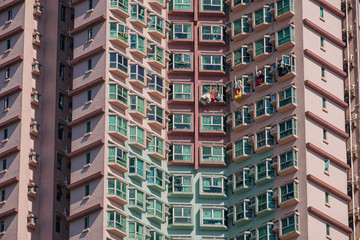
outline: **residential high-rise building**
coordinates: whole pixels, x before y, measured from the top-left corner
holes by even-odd
[[[73,45],[69,30],[73,28],[73,13],[67,1],[44,2],[15,0],[8,0],[0,2],[0,55],[0,99],[1,103],[0,124],[1,141],[0,146],[0,189],[1,193],[0,208],[0,239],[67,239],[69,235],[66,219],[69,209],[69,192],[65,186],[70,180],[70,163],[67,153],[71,146],[71,129],[66,125],[71,117],[71,99],[68,94],[72,84],[72,71],[67,60],[72,58]]]
[[[0,131],[3,141],[0,147],[2,206],[0,210],[0,239],[66,239],[211,240],[359,239],[358,152],[358,79],[359,74],[358,27],[359,3],[354,1],[324,0],[86,0],[59,1],[56,5],[16,0],[0,4],[0,21],[3,27],[0,36],[0,47],[4,52],[0,61],[0,76],[5,76],[0,92],[0,100],[4,102],[4,111],[1,116]],[[25,34],[32,36],[33,42],[25,41]]]

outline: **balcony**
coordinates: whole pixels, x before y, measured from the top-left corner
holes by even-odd
[[[148,205],[147,208],[147,215],[146,217],[159,224],[161,224],[165,222],[166,215],[170,214],[169,213],[169,208],[162,202],[152,197],[147,198],[147,200]],[[161,208],[158,207],[161,206]]]
[[[250,176],[250,169],[248,168],[243,168],[243,169],[233,174],[233,193],[239,194],[251,189],[253,182],[253,181]]]
[[[249,126],[250,128],[251,120],[251,115],[248,114],[248,107],[246,106],[242,107],[241,107],[235,111],[234,112],[234,122],[233,127],[232,127],[235,132],[238,132],[248,128]]]
[[[128,70],[128,59],[120,54],[115,52],[110,52],[109,55],[110,59],[109,64],[109,71],[114,74],[121,78],[123,78],[125,79],[129,77]]]
[[[32,93],[31,91],[31,104],[36,105],[34,106],[38,106],[40,103],[40,95],[37,91],[33,91]]]
[[[290,18],[294,16],[295,15],[294,8],[294,1],[292,0],[287,1],[288,4],[286,4],[286,1],[278,1],[278,3],[276,5],[276,13],[275,17],[276,21],[282,21],[288,18]]]
[[[204,1],[199,3],[200,8],[199,15],[204,16],[213,16],[224,17],[225,15],[225,2],[223,1]]]
[[[35,214],[29,214],[27,217],[27,227],[31,229],[35,229],[36,227],[36,222],[37,218],[33,215]]]
[[[41,66],[38,61],[34,61],[32,64],[32,74],[37,75],[35,76],[39,76],[41,72]]]
[[[161,39],[165,38],[165,36],[164,19],[163,19],[156,15],[150,15],[151,20],[149,21],[148,26],[148,33],[151,35],[156,38]]]
[[[29,183],[28,186],[28,193],[27,193],[29,197],[36,198],[37,196],[37,187],[38,187],[35,183],[31,182],[33,183]]]
[[[241,70],[247,67],[248,67],[248,65],[251,61],[251,57],[247,52],[247,47],[243,47],[233,52],[233,58],[232,65],[232,69],[235,71]]]
[[[279,82],[283,82],[291,79],[295,77],[296,75],[296,71],[295,56],[293,55],[283,55],[281,60],[279,61],[277,61],[276,68],[276,80]]]
[[[36,2],[33,6],[33,14],[38,17],[40,18],[42,16],[43,10],[43,6],[41,6],[40,2]]]
[[[144,28],[148,25],[146,24],[147,14],[145,8],[139,4],[132,4],[130,5],[131,13],[129,21],[130,22],[134,25],[140,28]]]
[[[118,23],[116,22],[110,22],[110,32],[109,41],[113,43],[120,47],[125,49],[129,47],[128,38],[128,30],[126,26]]]
[[[245,17],[243,17],[239,19],[234,21],[232,24],[232,29],[231,34],[232,40],[237,41],[238,41],[245,38],[249,35],[250,31],[250,26],[247,22],[247,18]]]
[[[258,32],[263,30],[271,25],[272,21],[272,16],[269,12],[269,6],[265,5],[266,6],[259,10],[254,12],[253,30]]]
[[[270,42],[270,37],[269,35],[265,35],[265,37],[257,41],[256,40],[254,44],[255,48],[255,51],[253,55],[254,62],[255,61],[261,61],[269,57],[273,51],[273,47]]]
[[[156,8],[160,9],[160,10],[165,8],[166,6],[166,2],[165,4],[164,0],[148,0],[148,3]]]
[[[130,36],[130,47],[129,52],[134,55],[140,58],[145,58],[147,55],[145,49],[145,41],[144,37],[141,36],[136,34],[129,34]]]
[[[252,108],[251,109],[249,105],[248,113],[250,114],[254,114],[253,117],[254,121],[257,122],[262,122],[271,118],[273,118],[272,117],[274,113],[274,108],[271,103],[271,99],[270,96],[266,96],[266,97],[254,103],[255,108],[253,113]]]
[[[280,153],[278,157],[277,156],[278,160],[277,166],[278,170],[277,171],[280,176],[284,176],[297,171],[298,170],[297,155],[297,149],[295,148],[287,152],[281,154]]]
[[[200,159],[200,166],[203,167],[226,168],[227,164],[227,159],[226,150],[224,145],[207,145],[205,144],[201,146]]]
[[[192,5],[191,1],[189,2],[181,1],[183,2],[177,2],[174,0],[170,0],[168,6],[169,7],[168,12],[169,15],[191,15],[195,12],[192,11]]]
[[[250,76],[244,75],[243,74],[242,78],[236,79],[234,82],[234,87],[233,91],[234,99],[236,102],[240,102],[243,99],[251,95],[251,85],[248,83],[253,81],[248,79],[250,79],[254,76],[252,75]]]
[[[170,210],[170,215],[168,218],[168,229],[193,229],[194,227],[192,213],[193,208],[190,206],[183,207],[181,206],[173,206]],[[175,216],[175,212],[177,213]]]
[[[227,186],[224,178],[219,176],[220,177],[210,176],[201,176],[200,185],[199,198],[227,198],[226,191]]]
[[[282,51],[286,49],[291,48],[295,46],[295,29],[294,25],[290,25],[290,26],[285,28],[281,30],[276,33],[276,48],[278,51]]]
[[[40,47],[41,47],[41,39],[42,37],[39,32],[34,32],[32,36],[33,36],[33,40],[32,41],[33,45]]]
[[[165,122],[169,120],[169,119],[165,117],[164,111],[165,110],[160,107],[156,105],[150,105],[150,107],[151,111],[149,112],[147,117],[148,119],[148,125],[149,125],[157,129],[157,130],[161,130],[165,128]]]
[[[33,152],[29,153],[29,165],[34,166],[32,167],[37,167],[39,158],[36,152]]]
[[[170,27],[169,40],[168,42],[169,44],[174,43],[179,44],[184,43],[184,44],[193,42],[192,31],[192,25],[190,24],[184,24],[180,23],[178,24],[172,24]]]
[[[194,193],[192,183],[193,185],[193,177],[190,175],[174,175],[170,177],[170,183],[168,189],[168,197],[193,197]]]
[[[263,184],[268,183],[268,182],[273,180],[275,176],[275,172],[272,166],[272,159],[270,158],[264,161],[259,163],[255,165],[255,184]]]
[[[121,17],[125,19],[129,17],[130,16],[127,1],[126,3],[122,0],[111,0],[110,3],[110,11]]]
[[[109,95],[108,102],[114,105],[120,109],[125,110],[129,108],[128,101],[128,89],[125,88],[117,84],[109,84]]]
[[[245,137],[244,137],[238,141],[236,141],[233,143],[233,147],[234,151],[232,160],[237,163],[240,163],[247,160],[247,159],[251,158],[252,154],[252,147],[248,144],[249,140],[247,136]]]
[[[35,121],[34,121],[30,123],[30,134],[37,137],[39,134],[39,129],[40,125]]]
[[[200,98],[199,101],[204,105],[210,104],[214,105],[216,104],[225,105],[227,100],[226,95],[225,87],[223,84],[215,83],[203,83],[201,86]]]
[[[228,3],[226,4],[230,5],[232,12],[238,12],[246,8],[250,5],[250,0],[227,0]],[[228,4],[229,3],[231,4]]]
[[[199,122],[200,128],[200,135],[213,136],[225,136],[226,134],[226,128],[224,115],[217,115],[215,114],[211,115],[203,114],[199,117],[201,118],[201,122]]]
[[[255,75],[255,81],[253,84],[255,92],[256,91],[262,91],[271,87],[272,87],[275,81],[273,76],[270,72],[270,66],[265,66],[265,67],[257,71]]]
[[[258,154],[260,154],[268,151],[272,149],[275,144],[275,140],[274,138],[270,133],[270,127],[266,127],[265,129],[255,134],[255,146],[254,151]]]

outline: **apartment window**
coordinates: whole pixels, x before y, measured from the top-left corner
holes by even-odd
[[[5,190],[2,190],[1,193],[1,203],[3,200],[4,202],[6,198],[6,194]]]
[[[65,98],[64,94],[60,93],[59,94],[59,100],[58,105],[59,109],[63,110],[64,108],[64,102]]]
[[[126,232],[126,217],[119,213],[120,212],[112,211],[108,211],[107,214],[107,227],[112,228],[116,228],[123,232]]]
[[[192,56],[191,54],[181,53],[175,53],[177,54],[173,54],[170,56],[169,69],[169,70],[176,69],[192,69],[191,62]]]
[[[192,176],[172,176],[170,179],[169,189],[169,193],[191,193],[192,191]]]
[[[10,67],[6,67],[5,70],[5,80],[11,79],[10,78]]]
[[[91,0],[89,0],[88,5],[88,9],[90,9],[88,10],[93,9],[93,1]]]
[[[147,207],[147,214],[151,216],[155,216],[163,220],[164,217],[163,216],[164,204],[160,201],[155,199],[152,199],[148,200],[148,202],[149,205]]]
[[[325,192],[325,203],[328,204],[329,204],[329,193],[327,192]]]
[[[164,172],[159,169],[155,168],[156,167],[151,167],[150,170],[150,172],[147,177],[147,182],[151,184],[155,184],[161,187],[162,189],[163,185],[164,177]]]
[[[1,221],[0,222],[0,233],[5,231],[5,221],[3,220]]]
[[[130,65],[130,79],[135,79],[141,81],[143,83],[144,83],[145,75],[145,69],[139,65],[135,64],[131,64],[133,65]]]
[[[326,235],[329,236],[330,236],[330,225],[328,224],[326,224]]]
[[[280,170],[283,170],[293,166],[297,166],[297,151],[293,149],[289,151],[281,154],[279,155],[280,163]]]
[[[191,145],[187,145],[175,144],[171,146],[171,150],[169,156],[169,161],[191,161],[192,159],[192,147]]]
[[[8,129],[4,129],[3,134],[3,140],[9,139],[8,138]]]
[[[274,112],[274,108],[272,104],[271,103],[271,99],[268,97],[266,97],[260,100],[255,103],[256,111],[256,117],[259,117],[266,114],[273,114]]]
[[[248,143],[248,139],[246,138],[244,138],[236,142],[235,143],[235,158],[240,157],[238,156],[249,155],[252,153],[252,149],[250,145]]]
[[[174,99],[185,100],[189,100],[192,98],[191,93],[191,85],[189,84],[175,84],[174,82],[174,84],[170,86],[169,99],[170,100]]]
[[[65,126],[63,124],[59,123],[58,124],[58,139],[63,140],[64,138],[64,130]]]
[[[278,40],[277,45],[279,46],[285,43],[290,41],[294,42],[295,38],[295,31],[294,27],[290,26],[288,27],[283,29],[277,32],[277,38],[278,36],[277,42]]]
[[[260,132],[256,133],[257,144],[257,148],[260,148],[267,145],[274,145],[275,143],[274,137],[270,134],[270,130],[268,129],[267,129]]]
[[[2,162],[2,171],[6,170],[7,168],[7,159],[3,159]]]
[[[284,202],[288,200],[293,199],[293,198],[298,199],[298,183],[296,182],[291,182],[291,183],[284,185],[280,187],[281,197],[281,202]]]
[[[154,136],[148,145],[148,152],[155,152],[161,155],[163,155],[164,147],[164,142],[161,138],[157,137]]]
[[[215,115],[203,115],[201,116],[202,120],[202,130],[205,131],[225,131],[224,117],[223,116]]]
[[[133,206],[137,207],[141,209],[144,209],[145,207],[145,205],[144,201],[145,197],[143,192],[137,189],[132,188],[130,189],[129,190],[129,206]]]
[[[191,130],[192,122],[192,115],[188,114],[175,114],[175,113],[170,117],[170,121],[168,125],[169,130]]]
[[[214,96],[216,99],[212,101],[226,101],[225,86],[221,85],[220,85],[217,83],[208,83],[206,84],[202,84],[201,89],[201,95],[209,94]],[[201,100],[205,105],[207,104],[207,100],[202,98],[200,98],[200,102]],[[214,94],[217,92],[217,95]]]
[[[216,226],[221,225],[225,225],[225,219],[224,215],[225,211],[224,209],[208,208],[202,208],[202,220],[201,225],[210,225],[208,226],[214,225]]]
[[[116,195],[116,196],[121,198],[125,200],[126,200],[127,189],[127,185],[123,182],[117,179],[111,178],[109,179],[108,180],[108,195]]]
[[[321,77],[324,78],[325,78],[325,67],[321,67]]]
[[[109,115],[109,131],[116,131],[121,134],[127,136],[127,127],[128,121],[116,115]]]
[[[251,123],[251,117],[248,113],[248,108],[245,108],[243,107],[238,109],[234,112],[235,116],[235,120],[234,125],[235,127],[239,126],[243,124],[247,124]]]
[[[144,239],[144,226],[140,224],[137,222],[130,222],[129,225],[129,236],[127,236],[131,239],[137,239],[141,240]]]
[[[283,90],[278,93],[279,101],[279,108],[287,105],[291,103],[295,104],[296,102],[296,89],[292,86],[288,88]]]
[[[110,38],[114,38],[122,40],[122,41],[127,43],[128,41],[128,29],[124,26],[126,25],[119,24],[116,22],[110,22]]]
[[[59,72],[59,78],[62,80],[64,80],[65,76],[65,68],[64,64],[60,63]]]
[[[142,37],[136,34],[130,34],[130,49],[132,49],[139,50],[139,51],[144,53],[145,51],[145,39]]]
[[[323,129],[323,140],[326,141],[327,141],[327,130],[325,129]]]
[[[12,9],[10,9],[9,11],[8,9],[7,16],[7,21],[11,21],[13,18]]]
[[[61,227],[62,223],[62,220],[60,216],[56,215],[55,229],[57,233],[61,233],[62,225]]]
[[[144,140],[145,130],[137,126],[131,126],[129,127],[130,131],[129,138],[129,142],[136,142],[142,145],[144,145]]]
[[[60,19],[63,21],[65,21],[66,17],[66,7],[63,5],[61,5],[60,14]]]
[[[219,41],[223,41],[224,39],[223,35],[224,31],[222,26],[212,25],[205,25],[201,27],[201,39],[204,40]]]
[[[111,0],[110,3],[110,7],[113,7],[118,8],[126,12],[127,14],[128,10],[128,0]]]
[[[279,0],[281,1],[277,1],[277,16],[279,16],[289,11],[294,11],[294,5],[293,0]]]
[[[155,105],[150,105],[151,110],[148,114],[148,120],[151,121],[155,121],[161,124],[163,124],[164,118],[163,113],[164,115],[164,110],[161,108]]]
[[[233,24],[233,35],[235,36],[242,33],[249,33],[250,31],[250,26],[247,22],[247,18],[244,17],[234,21]]]
[[[91,154],[90,153],[86,153],[86,164],[90,164],[91,160]]]
[[[145,8],[137,4],[133,4],[132,6],[131,4],[131,19],[137,19],[143,22],[145,22]]]
[[[60,48],[61,50],[65,50],[65,35],[61,34],[60,35]]]
[[[130,95],[130,110],[133,111],[137,111],[141,113],[141,114],[145,114],[145,100],[142,98],[136,95]]]
[[[270,42],[270,37],[265,37],[255,42],[255,56],[257,56],[264,53],[271,53],[273,50],[273,48]]]
[[[257,239],[261,240],[272,239],[276,239],[276,233],[271,229],[273,229],[273,225],[267,224],[267,225],[260,227],[257,230],[258,237]]]
[[[276,208],[275,207],[275,202],[272,197],[272,192],[266,192],[257,196],[256,195],[257,204],[256,209],[258,213],[261,212],[272,209]]]
[[[324,41],[325,41],[323,37],[320,37],[320,45],[323,49],[324,47]]]
[[[201,10],[204,11],[222,11],[224,10],[224,6],[223,5],[225,1],[219,0],[202,0],[202,6]]]
[[[6,44],[6,48],[7,50],[11,49],[11,39],[7,39]]]
[[[115,147],[108,147],[108,162],[111,163],[117,163],[125,167],[127,167],[127,152],[126,152],[119,148]]]
[[[116,84],[109,84],[109,97],[110,99],[114,99],[118,100],[124,104],[127,105],[128,97],[128,91],[127,89]]]
[[[85,194],[83,195],[88,196],[90,195],[90,185],[88,184],[86,185],[85,186]]]
[[[152,74],[152,78],[148,83],[148,89],[151,90],[155,90],[162,94],[163,94],[163,78],[162,78],[159,76],[155,74]]]
[[[175,207],[174,205],[174,207],[170,209],[170,215],[168,220],[169,222],[169,224],[181,224],[179,225],[186,224],[192,224],[192,208],[190,207]]]
[[[89,218],[89,216],[86,216],[84,219],[84,229],[86,229],[90,227]]]
[[[151,20],[149,21],[148,25],[148,29],[151,30],[155,30],[159,32],[159,33],[163,33],[164,29],[163,31],[163,27],[164,23],[163,25],[164,20],[156,15],[150,15]]]
[[[87,69],[88,71],[93,69],[92,63],[92,59],[89,59],[87,62]]]
[[[4,100],[4,110],[9,108],[9,97],[5,97]]]
[[[321,5],[320,8],[320,18],[324,18],[324,9]]]
[[[192,3],[191,0],[170,0],[169,5],[169,11],[176,10],[191,10]]]
[[[62,193],[63,195],[62,191],[62,187],[58,184],[56,186],[56,200],[59,202],[63,201],[62,200]]]
[[[239,48],[239,49],[234,51],[233,54],[233,59],[234,63],[233,64],[234,66],[242,63],[246,63],[250,62],[251,58],[250,59],[250,54],[247,53],[248,48],[246,48],[242,47],[244,48]]]
[[[148,240],[163,240],[164,238],[164,236],[163,235],[159,233],[154,231],[150,231],[150,239]]]
[[[86,124],[86,133],[90,133],[91,131],[91,121],[88,121]]]
[[[244,219],[249,219],[253,217],[253,212],[250,206],[250,202],[249,200],[245,201],[247,200],[237,203],[234,207],[234,212],[235,219],[234,217],[234,222],[237,222]],[[237,240],[249,240],[244,238],[242,239],[240,236],[240,238],[237,238]],[[249,238],[250,240],[250,237]]]
[[[324,162],[324,170],[325,172],[329,172],[330,164],[330,160],[329,159],[325,159]]]
[[[327,99],[323,97],[322,100],[322,108],[325,109],[327,108]]]
[[[297,231],[299,231],[299,216],[297,214],[293,214],[289,216],[282,219],[281,220],[282,232],[281,230],[282,235],[283,235],[296,230]]]
[[[155,44],[151,44],[153,45],[150,45],[151,49],[148,53],[148,60],[154,60],[158,62],[163,63],[164,61],[163,57],[164,53],[164,50],[156,45]]]
[[[92,39],[93,39],[93,30],[91,26],[89,29],[88,27],[88,41]]]
[[[270,23],[272,20],[272,16],[269,12],[269,8],[267,7],[265,8],[263,8],[257,11],[255,11],[255,26],[259,25],[263,23]]]
[[[263,161],[257,164],[256,165],[256,180],[259,181],[265,179],[271,178],[274,177],[275,173],[275,172],[271,165],[272,164],[271,160],[265,160],[267,161]]]
[[[289,120],[279,123],[279,138],[281,139],[287,137],[291,135],[296,135],[296,120],[294,119],[289,119]]]
[[[138,159],[140,158],[134,157],[129,157],[129,174],[135,174],[139,176],[143,179],[145,178],[145,165],[146,165],[143,160]]]
[[[203,176],[201,179],[201,189],[200,194],[225,194],[225,183],[224,178],[220,177]]]
[[[176,39],[192,39],[191,32],[191,24],[174,24],[170,26],[169,40]]]
[[[223,71],[225,71],[224,67],[223,62],[224,61],[223,56],[217,55],[202,55],[201,58],[202,62],[201,69],[204,70]]]
[[[62,171],[63,165],[63,156],[61,154],[57,154],[57,170],[58,170]]]
[[[201,161],[204,162],[222,162],[226,163],[226,161],[225,148],[220,146],[203,146],[202,149],[202,157]]]

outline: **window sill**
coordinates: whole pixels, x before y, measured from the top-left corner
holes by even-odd
[[[91,135],[92,133],[93,132],[88,132],[84,134],[84,137],[87,137]]]
[[[2,202],[1,200],[0,205],[4,205],[7,201],[5,200],[3,201]]]
[[[323,77],[321,77],[321,80],[325,82],[327,82],[327,80]]]
[[[2,139],[1,144],[4,144],[8,142],[10,140],[8,138],[3,140]]]
[[[328,112],[328,110],[326,108],[322,108],[322,111],[326,112],[327,114]]]
[[[85,105],[89,105],[94,101],[90,100],[88,101],[87,102],[86,100]]]
[[[328,176],[330,175],[329,171],[324,171],[324,174]]]
[[[91,167],[91,163],[87,163],[89,164],[85,164],[83,167],[83,168],[87,168]]]
[[[8,170],[6,169],[1,171],[0,170],[0,175],[2,175],[6,173],[7,173]]]
[[[325,22],[325,18],[321,17],[319,17],[320,20],[324,22]]]
[[[4,51],[4,54],[7,54],[11,52],[12,50],[13,49],[8,49]]]
[[[324,52],[326,52],[326,49],[324,47],[320,47],[320,51],[321,50]]]
[[[87,9],[86,14],[88,14],[94,12],[94,9],[93,8],[88,10]]]
[[[90,39],[86,41],[86,44],[91,44],[89,43],[93,42],[93,39]]]
[[[11,109],[7,108],[3,110],[3,113],[5,113],[9,111]]]
[[[85,228],[87,229],[83,229],[82,232],[83,233],[89,232],[90,230],[90,228]]]
[[[323,142],[328,145],[329,144],[327,140],[324,139]]]
[[[325,206],[329,208],[331,207],[329,203],[325,203]]]
[[[10,78],[6,78],[4,82],[6,83],[10,81]]]
[[[93,72],[93,69],[89,69],[91,70],[88,70],[84,73],[87,75]]]
[[[90,197],[90,195],[86,195],[88,196],[85,196],[81,199],[84,200],[88,200]]]
[[[13,21],[14,20],[9,20],[5,22],[5,25],[8,25],[12,23]]]

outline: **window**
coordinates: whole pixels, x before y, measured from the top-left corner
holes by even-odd
[[[6,44],[6,48],[7,50],[11,49],[11,39],[7,39]]]
[[[0,232],[4,232],[5,230],[5,221],[3,220],[1,221],[0,222]]]
[[[273,114],[274,112],[274,108],[272,104],[271,103],[271,99],[268,97],[266,97],[260,100],[255,103],[256,111],[256,117],[259,117],[266,114]]]
[[[249,200],[246,201],[242,201],[234,205],[234,217],[235,215],[234,222],[236,222],[245,219],[249,219],[253,217],[253,212],[251,208],[250,207],[250,202]],[[236,238],[236,240],[242,239],[240,238]],[[249,240],[244,238],[241,240]]]
[[[324,78],[325,78],[325,67],[321,67],[321,77]]]
[[[56,194],[56,198],[58,202],[61,202],[62,200],[62,188],[58,183],[56,186],[56,192],[57,190]]]
[[[149,21],[148,25],[148,29],[151,30],[155,30],[159,32],[159,33],[163,33],[164,31],[163,27],[164,23],[163,25],[164,20],[158,16],[156,15],[150,15],[151,20]]]
[[[324,162],[324,170],[325,172],[329,172],[330,162],[330,160],[329,159],[325,159]]]
[[[11,75],[10,74],[10,67],[6,67],[5,70],[5,80],[6,80],[10,79]]]
[[[111,163],[116,163],[121,165],[125,167],[127,167],[127,152],[126,152],[119,148],[115,147],[108,147],[108,162]]]
[[[55,229],[57,233],[61,233],[61,232],[62,226],[61,228],[62,223],[61,225],[62,220],[60,216],[56,215],[56,218]]]
[[[152,74],[152,78],[148,83],[148,89],[151,90],[155,90],[162,94],[163,94],[163,78],[162,78],[159,76],[155,74]]]
[[[327,192],[325,192],[325,203],[328,204],[329,204],[329,193]]]
[[[6,170],[7,168],[7,159],[3,159],[2,162],[2,171]]]
[[[86,153],[86,164],[90,164],[91,160],[91,154],[90,153]]]
[[[107,227],[112,228],[116,228],[123,232],[126,232],[126,217],[119,213],[120,212],[112,211],[108,211],[107,214]]]
[[[110,99],[114,99],[118,100],[126,105],[127,105],[128,97],[128,91],[127,89],[116,84],[109,84],[109,97]]]
[[[65,95],[61,93],[59,93],[59,101],[58,105],[59,109],[63,110],[64,108]]]
[[[145,8],[137,4],[133,4],[132,6],[131,4],[131,19],[137,19],[143,22],[145,22]]]
[[[296,89],[293,87],[291,87],[279,92],[278,94],[279,98],[279,108],[291,103],[296,103]]]
[[[110,38],[120,39],[126,43],[128,43],[128,30],[125,26],[125,25],[120,24],[116,22],[110,22]]]
[[[257,230],[258,238],[256,239],[261,240],[268,240],[276,239],[276,235],[274,231],[273,233],[273,225],[269,224],[266,225],[261,227],[260,226]]]
[[[192,39],[191,32],[191,24],[174,24],[170,26],[169,40],[176,39]]]
[[[58,124],[58,139],[63,140],[64,138],[64,130],[65,126],[63,124],[59,123]]]
[[[225,86],[217,83],[209,83],[205,84],[205,83],[201,85],[202,90],[201,95],[210,94],[210,97],[213,96],[213,99],[209,99],[212,101],[222,101],[226,102],[226,97]],[[200,99],[201,102],[206,105],[208,103],[206,99],[204,101],[203,96]],[[217,94],[217,95],[215,94],[216,92]]]
[[[247,53],[248,48],[241,48],[239,49],[234,51],[233,54],[234,63],[232,64],[235,66],[241,63],[246,63],[250,62],[251,58],[249,53]]]
[[[247,18],[244,17],[234,21],[233,24],[233,35],[235,36],[242,33],[249,33],[250,31],[250,26],[247,22]]]
[[[277,1],[277,16],[279,16],[289,11],[294,11],[294,5],[293,0],[279,0],[281,1]]]
[[[220,177],[217,177],[203,176],[201,180],[201,190],[200,194],[207,194],[207,193],[212,195],[213,194],[226,194],[225,190],[226,186],[225,183],[224,178]]]
[[[88,27],[88,41],[92,39],[93,39],[93,30],[91,26],[89,29]],[[88,0],[91,1],[93,0]]]
[[[3,140],[9,139],[8,138],[8,129],[4,129],[3,134]]]
[[[5,97],[4,100],[4,110],[8,109],[9,107],[9,97]]]
[[[86,133],[90,133],[91,131],[91,121],[87,121],[89,122],[86,122]]]
[[[88,184],[86,185],[85,186],[85,196],[89,196],[90,194],[90,185]]]
[[[130,174],[134,174],[138,175],[142,178],[145,178],[145,165],[144,161],[139,159],[140,158],[134,157],[129,157],[129,172]]]
[[[265,53],[269,53],[273,52],[273,48],[270,42],[270,37],[265,37],[255,42],[255,56],[261,55],[261,54]]]
[[[189,100],[192,98],[191,93],[191,85],[189,84],[175,84],[174,82],[174,84],[170,86],[169,99],[169,100],[176,99],[185,100],[183,99]]]
[[[89,0],[88,5],[88,9],[90,9],[88,10],[93,9],[93,1],[91,0]]]
[[[261,162],[257,164],[256,165],[256,180],[259,181],[265,179],[271,178],[274,177],[275,173],[274,175],[275,172],[271,165],[272,163],[272,161],[270,160],[266,160]]]
[[[202,11],[223,11],[224,5],[223,7],[224,1],[222,0],[202,0]]]
[[[112,52],[108,54],[110,54],[110,68],[116,68],[126,73],[128,73],[128,59],[120,54]]]
[[[159,233],[154,231],[150,231],[150,239],[148,240],[164,240],[164,236],[163,235]]]
[[[137,126],[131,126],[129,127],[130,131],[129,138],[129,142],[136,142],[142,145],[144,145],[144,140],[145,130]]]
[[[130,110],[133,111],[137,111],[141,113],[141,114],[145,114],[145,100],[142,98],[136,95],[130,95]]]
[[[128,121],[116,115],[109,115],[109,131],[116,131],[121,134],[127,136],[127,125]]]
[[[127,236],[131,239],[137,239],[141,240],[144,239],[144,226],[136,222],[130,222],[129,225],[129,236]]]
[[[130,188],[129,191],[129,206],[133,206],[137,207],[141,209],[145,209],[145,205],[144,200],[145,198],[144,193],[139,190],[134,188]]]
[[[59,78],[62,80],[64,80],[65,76],[65,65],[61,63],[60,62],[59,73]]]
[[[57,170],[58,170],[62,171],[63,165],[63,156],[61,154],[57,154]]]
[[[9,21],[13,20],[13,18],[12,9],[10,9],[9,11],[8,9],[7,16],[7,21]]]
[[[86,216],[84,219],[84,229],[86,229],[90,227],[89,218],[89,216]]]
[[[320,18],[324,18],[324,9],[321,5],[320,8]]]
[[[108,195],[113,195],[121,198],[125,200],[126,200],[127,189],[127,185],[123,182],[117,179],[111,178],[109,178],[108,181]]]
[[[154,136],[148,145],[148,152],[152,152],[157,153],[161,155],[163,155],[164,149],[164,142],[161,138]]]
[[[130,79],[133,79],[141,81],[143,83],[144,83],[144,79],[145,69],[139,65],[135,64],[131,64],[130,67]]]
[[[261,194],[256,197],[257,203],[257,208],[256,206],[257,213],[271,209],[269,210],[271,210],[275,208],[275,202],[272,198],[272,192],[266,192],[262,194]]]
[[[322,37],[320,37],[320,45],[323,49],[324,47],[324,38]]]
[[[326,235],[329,236],[330,236],[330,225],[328,224],[326,224]]]
[[[91,101],[92,99],[92,92],[93,91],[89,90],[87,92],[87,101]]]
[[[234,113],[235,120],[234,125],[236,127],[243,124],[250,124],[251,122],[251,117],[248,113],[248,108],[238,108]]]
[[[224,209],[208,208],[202,208],[202,220],[201,224],[204,225],[225,225],[225,221],[224,214],[225,210]]]
[[[294,198],[298,199],[298,183],[294,181],[288,184],[284,185],[280,187],[281,197],[281,202],[285,202],[286,201]]]
[[[190,145],[172,144],[171,149],[169,156],[169,161],[191,161],[192,159],[192,146]]]
[[[169,130],[191,130],[192,128],[192,115],[188,114],[175,114],[175,113],[170,117],[170,121],[168,126],[169,128]]]
[[[270,134],[270,130],[268,129],[267,129],[260,132],[256,133],[257,141],[257,148],[260,148],[267,145],[274,145],[275,143],[274,137]]]
[[[325,109],[327,108],[327,100],[324,96],[322,99],[322,108]]]
[[[226,127],[224,123],[224,118],[223,116],[215,115],[203,115],[201,116],[202,120],[202,130],[205,131],[221,131],[225,132],[226,131]]]
[[[327,130],[325,129],[323,129],[323,140],[326,141],[327,141]]]
[[[160,201],[156,199],[149,199],[148,202],[149,205],[147,207],[147,214],[151,216],[156,216],[158,218],[162,219],[164,218],[163,213],[164,208],[164,204]]]
[[[291,135],[295,135],[296,137],[296,119],[289,119],[289,120],[279,123],[279,138],[281,139],[287,137]]]
[[[204,40],[219,41],[223,41],[224,39],[224,38],[223,34],[224,30],[222,26],[212,25],[205,25],[201,27],[201,39]]]
[[[249,155],[252,153],[252,149],[250,145],[248,143],[248,139],[246,138],[244,138],[236,142],[235,143],[235,158],[240,157],[238,156]]]
[[[192,69],[191,63],[192,55],[190,54],[181,53],[177,53],[170,56],[169,69],[169,70],[176,69]]]
[[[148,53],[148,60],[154,60],[161,63],[162,64],[164,63],[163,54],[164,50],[160,47],[154,44],[153,44],[149,46],[151,47],[151,49]]]
[[[92,63],[92,59],[89,59],[87,62],[87,70],[89,71],[93,69]]]
[[[280,170],[283,170],[293,166],[297,167],[297,151],[294,149],[291,150],[286,152],[279,155],[280,163]]]
[[[281,220],[282,232],[281,230],[282,235],[283,235],[296,230],[297,231],[299,231],[299,216],[297,214],[293,214],[289,216],[282,219]]]
[[[66,7],[63,5],[61,5],[60,14],[60,19],[63,21],[65,21],[66,17]]]
[[[223,62],[224,61],[223,56],[217,55],[202,55],[201,58],[202,62],[201,69],[204,70],[223,71],[225,71],[224,67]]]
[[[151,184],[155,184],[163,188],[164,174],[161,170],[154,167],[151,167],[150,170],[150,172],[147,177],[147,182]]]
[[[161,124],[162,126],[164,119],[164,115],[163,117],[164,112],[165,111],[161,108],[155,105],[150,105],[151,110],[148,114],[148,120],[151,121],[155,121]]]
[[[65,35],[61,34],[60,35],[60,49],[64,51],[65,49]]]
[[[145,39],[142,37],[136,34],[130,34],[130,49],[132,49],[139,50],[139,51],[144,53],[145,51]],[[131,66],[133,66],[132,64]]]
[[[6,197],[6,192],[7,191],[3,190],[1,192],[1,202],[5,201]]]
[[[174,205],[174,207],[170,209],[170,215],[168,221],[169,221],[169,225],[172,224],[192,224],[192,208],[190,207],[175,207]]]
[[[293,26],[289,26],[289,27],[283,29],[277,32],[277,37],[278,37],[277,41],[277,45],[279,46],[285,43],[290,41],[294,42],[295,38],[295,30]]]
[[[191,0],[170,0],[169,5],[169,11],[176,10],[191,10],[192,3]]]
[[[270,12],[269,14],[269,8],[267,7],[268,8],[263,8],[257,11],[255,11],[255,26],[259,25],[263,23],[270,23],[272,20],[272,16]]]
[[[192,193],[192,184],[191,186],[192,180],[192,176],[172,176],[170,179],[169,189],[169,193]]]
[[[126,12],[128,12],[128,0],[111,0],[110,3],[110,7],[113,7],[118,8]]]
[[[226,161],[225,148],[220,146],[203,146],[202,149],[202,157],[201,161],[204,162],[222,162],[226,163]]]

